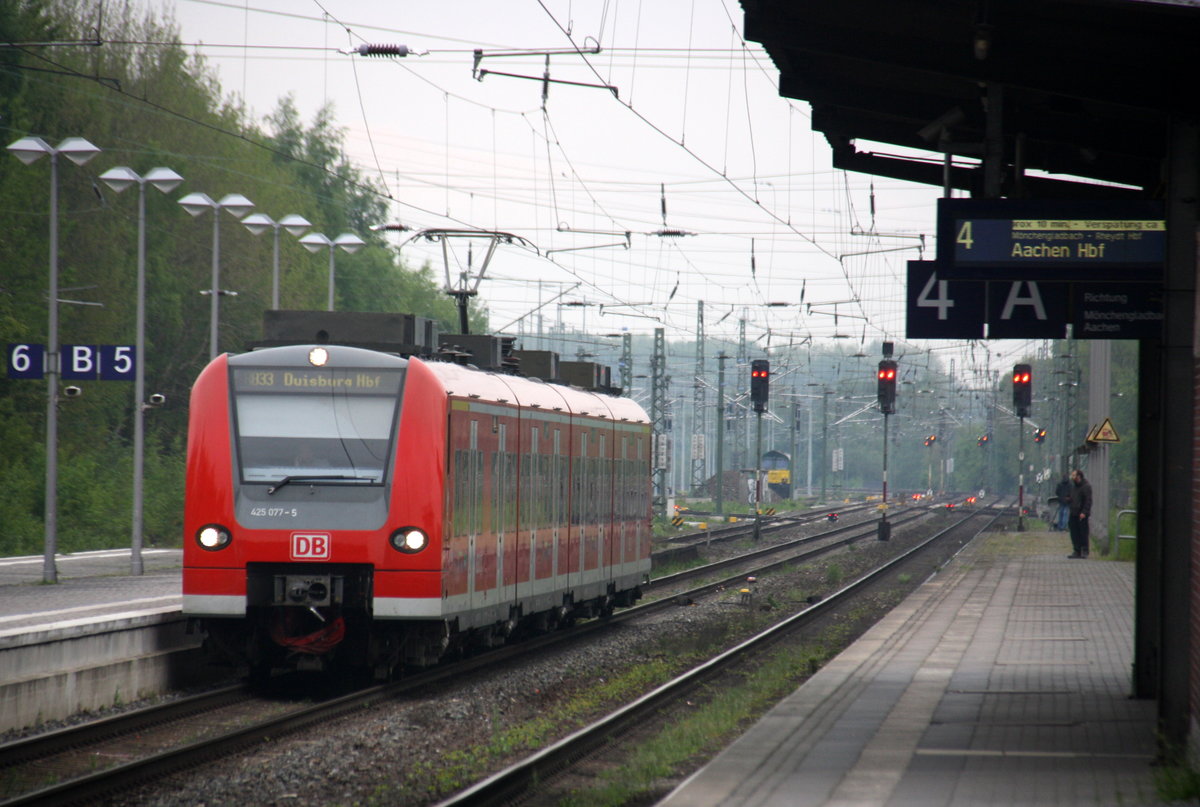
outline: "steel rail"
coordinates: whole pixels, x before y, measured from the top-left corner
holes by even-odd
[[[669,607],[680,597],[696,597],[743,579],[744,575],[811,558],[875,533],[873,528],[800,555],[793,555],[722,580],[712,581],[670,597],[626,609],[606,619],[591,620],[566,631],[549,633],[408,677],[398,682],[380,684],[303,708],[219,736],[198,741],[4,800],[0,807],[51,804],[88,803],[105,794],[130,787],[208,762],[271,738],[368,707],[425,686],[566,641],[576,641],[604,628]],[[55,744],[61,751],[138,730],[121,726],[158,726],[205,710],[202,705],[208,697],[210,706],[222,698],[238,699],[238,686],[104,720],[94,724],[67,728],[43,737],[33,737],[0,746],[0,753],[13,750],[15,762],[42,757],[35,750],[40,743]],[[709,573],[756,556],[784,551],[794,544],[864,526],[859,523],[817,536],[771,547],[669,576],[675,582]],[[863,581],[863,578],[796,616],[808,615]],[[910,519],[926,514],[924,510],[911,512]]]
[[[757,572],[766,571],[784,564],[808,559],[877,534],[877,522],[844,525],[813,536],[804,537],[754,550],[746,553],[654,579],[643,588],[648,591],[669,586],[686,580],[705,576],[719,570],[815,543],[845,533],[854,533],[809,553],[793,556],[749,571]],[[922,510],[905,512],[893,520],[893,525],[900,526],[930,515],[931,511]],[[747,571],[737,576],[685,593],[701,593],[715,585],[726,585],[740,579]]]
[[[13,740],[0,745],[0,769],[9,768],[41,759],[73,749],[132,734],[177,720],[243,701],[250,697],[248,688],[243,684],[235,684],[210,691],[76,725]]]
[[[504,804],[527,792],[574,761],[607,742],[610,737],[649,715],[706,679],[735,663],[751,652],[757,652],[846,602],[872,582],[896,568],[969,521],[984,515],[986,511],[974,511],[965,518],[862,576],[833,594],[658,687],[627,705],[449,798],[438,803],[435,807],[458,807]],[[1002,513],[994,513],[992,519],[979,532],[1001,517]]]

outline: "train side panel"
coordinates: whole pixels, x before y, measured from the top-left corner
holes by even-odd
[[[374,563],[373,615],[379,619],[440,618],[443,613],[446,555],[443,534],[445,499],[443,482],[447,475],[446,455],[448,402],[441,384],[424,363],[412,359],[408,367],[398,425],[389,517],[385,532],[370,539],[380,549]],[[429,537],[428,547],[410,556],[393,550],[387,545],[387,533],[410,526],[421,528]]]
[[[246,611],[246,582],[244,566],[234,559],[201,549],[195,540],[196,533],[208,523],[234,524],[233,501],[232,439],[228,414],[229,396],[227,356],[222,355],[208,365],[194,383],[190,397],[186,476],[188,481],[185,499],[183,557],[184,572],[182,580],[183,612],[194,615],[244,616]]]

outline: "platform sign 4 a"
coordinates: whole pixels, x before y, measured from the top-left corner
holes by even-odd
[[[992,281],[953,280],[944,278],[936,262],[908,261],[907,338],[956,339],[1005,338],[1063,338],[1069,315],[1068,284],[1044,283],[1014,280]]]

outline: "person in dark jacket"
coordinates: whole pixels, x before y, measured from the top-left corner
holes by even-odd
[[[1058,508],[1055,521],[1051,528],[1058,531],[1066,531],[1068,527],[1068,521],[1072,484],[1067,474],[1064,472],[1056,487],[1054,494],[1058,504]]]
[[[1069,517],[1069,528],[1074,552],[1068,558],[1087,558],[1089,549],[1089,521],[1092,504],[1092,487],[1085,477],[1081,470],[1075,469],[1072,474],[1073,487],[1070,494]]]

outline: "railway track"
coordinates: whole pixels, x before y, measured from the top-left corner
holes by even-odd
[[[704,682],[797,632],[858,596],[874,582],[941,543],[958,540],[963,543],[983,531],[1003,515],[1001,510],[989,508],[969,513],[957,523],[937,533],[906,552],[882,564],[835,593],[667,682],[632,702],[446,800],[438,803],[437,807],[458,807],[515,803],[566,771],[578,761],[632,728],[649,720],[667,706],[686,697]]]
[[[669,591],[687,581],[708,578],[722,570],[739,569],[739,574],[721,578],[674,596],[696,596],[740,582],[746,574],[761,574],[784,565],[812,560],[824,554],[865,539],[874,539],[877,535],[877,522],[873,520],[831,528],[818,534],[770,544],[754,550],[654,579],[642,589],[648,596],[654,596],[663,591]],[[891,521],[893,527],[906,525],[929,515],[932,511],[929,507],[910,510],[893,517]],[[796,525],[775,525],[778,532]]]
[[[842,508],[830,508],[804,513],[787,512],[771,515],[763,515],[760,520],[762,532],[770,532],[797,526],[822,522],[827,520],[830,513],[847,516],[877,512],[880,503],[867,503],[849,504]],[[717,543],[737,540],[745,536],[748,531],[752,531],[755,520],[753,514],[735,516],[740,520],[736,522],[699,531],[687,532],[667,538],[663,543],[671,546],[690,545],[698,542]],[[694,511],[685,511],[680,515],[685,514],[703,517],[713,514]]]
[[[258,743],[379,704],[480,668],[566,641],[580,641],[595,632],[677,604],[744,581],[747,574],[762,574],[779,565],[802,562],[876,534],[873,523],[838,527],[820,535],[783,542],[655,580],[645,588],[659,599],[622,611],[607,620],[592,620],[567,631],[550,633],[390,683],[313,701],[308,697],[260,699],[242,685],[0,746],[0,805],[88,803],[108,794],[242,751]],[[895,524],[921,517],[927,511],[915,509],[895,517]],[[170,736],[194,738],[184,743]],[[706,581],[689,587],[688,582],[699,579]]]

